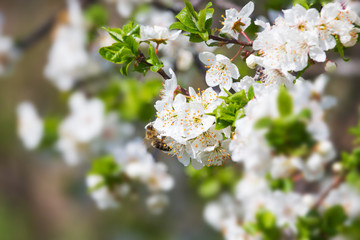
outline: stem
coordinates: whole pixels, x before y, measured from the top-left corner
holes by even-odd
[[[243,30],[242,32],[241,32],[244,37],[246,38],[249,43],[253,43],[252,42]]]
[[[236,58],[241,52],[244,47],[245,46],[241,46],[238,51],[233,58],[230,59],[231,63],[235,58],[236,60]]]
[[[340,176],[335,177],[334,181],[333,182],[329,187],[329,188],[325,190],[326,191],[322,193],[319,198],[315,203],[312,208],[313,209],[317,209],[329,194],[330,192],[338,187],[339,187],[340,184],[344,182],[346,177],[346,173],[344,173]]]
[[[209,38],[213,40],[219,41],[227,44],[232,44],[230,43],[244,46],[252,46],[252,42],[244,42],[234,39],[235,38],[229,39],[220,37],[212,35],[209,35]]]
[[[157,55],[159,46],[161,44],[157,43],[156,42],[155,55]]]

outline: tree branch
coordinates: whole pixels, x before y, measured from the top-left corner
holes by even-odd
[[[217,36],[213,35],[209,35],[209,38],[213,40],[220,41],[218,42],[223,42],[225,44],[237,44],[243,46],[252,46],[252,43],[250,42],[244,42],[234,39],[235,38],[231,39],[224,38]]]
[[[321,194],[319,198],[315,203],[312,208],[313,209],[317,209],[325,199],[330,193],[333,190],[339,187],[341,183],[343,183],[345,181],[346,175],[348,173],[343,173],[342,175],[335,177],[335,178],[332,184]]]

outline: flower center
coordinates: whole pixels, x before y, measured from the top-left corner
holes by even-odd
[[[242,31],[242,27],[246,25],[242,22],[241,23],[241,18],[239,18],[234,24],[232,28],[232,29],[234,32],[238,32],[241,33]]]

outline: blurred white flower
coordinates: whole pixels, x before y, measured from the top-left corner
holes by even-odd
[[[153,194],[146,199],[146,204],[151,213],[155,214],[156,215],[161,214],[166,206],[169,204],[169,200],[167,195],[163,194]]]
[[[91,141],[100,136],[103,130],[105,121],[105,111],[104,106],[101,100],[94,98],[88,100],[82,92],[76,92],[70,97],[69,102],[70,112],[69,116],[64,119],[60,125],[58,130],[59,134],[59,139],[57,145],[58,150],[62,153],[65,160],[71,165],[77,164],[81,159],[81,150]]]
[[[88,175],[86,178],[86,183],[89,190],[90,190],[90,194],[99,209],[115,208],[119,206],[119,202],[117,201],[116,200],[114,196],[111,192],[106,186],[107,185],[102,185],[104,180],[101,176],[97,175]]]
[[[89,56],[86,50],[86,33],[81,10],[80,3],[76,0],[68,0],[68,23],[63,23],[56,29],[55,38],[48,55],[48,62],[45,68],[45,76],[51,80],[61,91],[67,91],[72,88],[76,80],[86,75],[91,68],[88,68],[89,60]]]
[[[23,102],[18,105],[17,110],[17,118],[18,122],[17,129],[18,135],[22,141],[25,147],[30,150],[35,149],[39,144],[42,138],[43,134],[43,121],[39,116],[33,104],[29,102]]]

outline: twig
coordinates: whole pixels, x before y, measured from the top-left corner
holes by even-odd
[[[344,173],[340,176],[335,177],[335,178],[332,184],[321,194],[319,198],[315,203],[312,208],[313,209],[317,209],[329,194],[330,192],[338,187],[339,187],[340,184],[343,183],[346,177],[346,173]]]
[[[244,46],[252,46],[252,43],[250,42],[244,42],[234,39],[235,38],[231,39],[224,38],[217,36],[213,35],[209,35],[209,37],[210,39],[222,42],[228,44],[233,43],[231,44],[236,44]]]
[[[28,35],[28,36],[18,41],[16,45],[21,50],[26,50],[32,46],[37,42],[40,40],[50,32],[54,25],[55,25],[56,21],[57,14],[53,14],[45,23],[33,32]],[[81,0],[81,5],[83,9],[88,7],[89,5],[97,2],[99,0]],[[59,12],[65,8],[65,6],[63,6],[59,9],[58,13]]]

